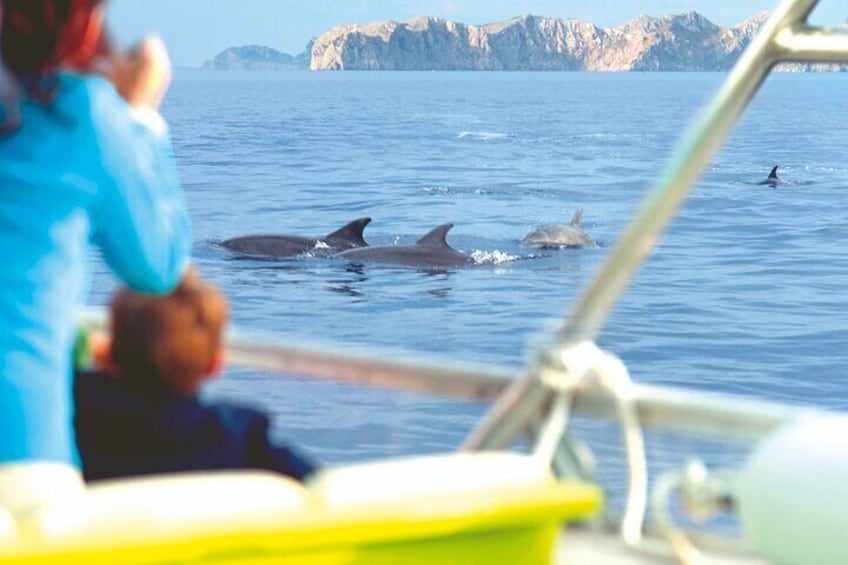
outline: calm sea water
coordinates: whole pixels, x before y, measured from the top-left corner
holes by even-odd
[[[586,74],[582,73],[227,73],[179,71],[163,111],[170,122],[196,234],[195,261],[202,273],[222,287],[231,301],[235,325],[288,339],[340,344],[348,349],[381,349],[510,368],[522,367],[534,338],[554,330],[611,249],[695,113],[717,89],[724,75],[707,73]],[[646,266],[613,311],[598,343],[623,358],[636,380],[841,409],[848,409],[848,241],[844,194],[848,189],[848,76],[833,74],[780,74],[769,79]],[[298,444],[320,461],[335,462],[455,448],[486,410],[483,405],[232,369],[209,393],[259,403],[276,416],[275,432]],[[437,273],[378,265],[354,268],[340,260],[300,259],[272,262],[238,260],[213,242],[250,233],[326,234],[356,217],[373,217],[365,237],[373,244],[411,242],[444,221],[456,223],[447,240],[480,260],[476,267]],[[569,220],[578,205],[584,208],[584,226],[600,244],[587,249],[529,253],[517,241],[538,224]],[[105,303],[114,283],[98,264],[92,303]],[[758,184],[775,164],[785,182],[774,189]],[[657,449],[678,453],[683,447],[661,441]]]

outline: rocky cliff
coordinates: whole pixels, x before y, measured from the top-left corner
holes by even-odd
[[[759,15],[731,28],[717,26],[696,12],[660,17],[641,16],[618,27],[602,29],[585,22],[528,15],[485,26],[467,25],[438,18],[422,17],[403,23],[391,21],[338,26],[318,37],[312,44],[310,68],[314,70],[506,70],[665,71],[724,71],[732,66],[765,19],[767,14]],[[831,70],[833,65],[782,65],[782,70]]]
[[[308,53],[303,53],[296,57],[265,46],[253,45],[238,47],[231,47],[219,53],[212,59],[205,62],[201,68],[208,70],[296,70],[309,68],[309,58]]]

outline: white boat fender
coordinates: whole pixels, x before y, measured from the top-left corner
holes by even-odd
[[[779,430],[762,442],[754,451],[740,474],[736,487],[739,518],[743,528],[765,558],[776,564],[848,565],[848,416],[803,418]]]

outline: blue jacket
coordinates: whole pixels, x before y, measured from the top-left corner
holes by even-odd
[[[0,463],[22,460],[48,460],[74,463],[76,458],[73,442],[70,353],[77,319],[88,292],[90,243],[94,243],[117,276],[136,290],[159,293],[170,290],[177,282],[189,258],[192,235],[170,143],[160,117],[158,131],[142,122],[104,78],[62,73],[54,102],[49,107],[27,100],[20,101],[21,127],[0,139],[0,249],[3,255],[0,271]]]
[[[120,379],[96,372],[81,372],[75,378],[75,396],[77,408],[75,423],[84,476],[89,481],[93,480],[168,472],[255,468],[275,471],[301,480],[316,469],[312,463],[289,448],[269,441],[269,419],[257,410],[227,403],[205,404],[193,396],[169,393],[152,396],[141,394],[127,387]]]

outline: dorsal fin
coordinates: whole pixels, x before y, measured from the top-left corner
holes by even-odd
[[[331,233],[325,237],[326,240],[337,239],[343,239],[355,243],[359,246],[363,247],[368,245],[363,236],[363,230],[371,221],[371,217],[365,217],[354,220],[341,228]]]
[[[769,175],[768,174],[768,179],[771,180],[778,180],[777,172],[778,166],[774,166]]]
[[[429,232],[417,241],[417,245],[423,245],[433,247],[449,247],[446,241],[446,233],[453,227],[454,223],[446,223],[435,228]]]
[[[571,225],[582,227],[582,207],[578,206],[571,221]]]

